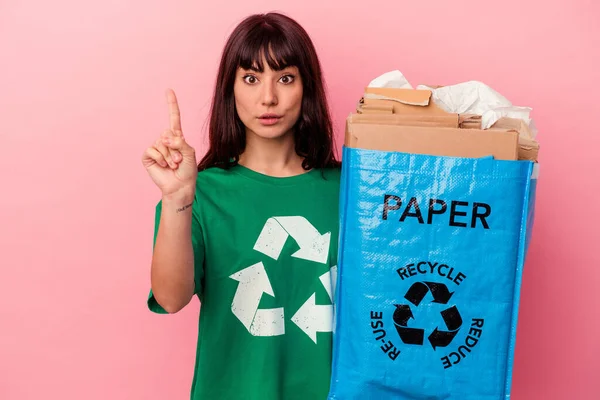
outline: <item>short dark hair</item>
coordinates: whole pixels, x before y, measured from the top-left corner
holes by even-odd
[[[217,76],[210,113],[209,134],[209,150],[197,166],[199,171],[212,167],[229,168],[237,163],[246,143],[246,130],[236,111],[234,95],[234,83],[238,67],[249,69],[257,67],[260,72],[264,70],[263,55],[272,70],[281,70],[292,65],[299,69],[303,86],[303,96],[300,116],[294,128],[295,144],[295,152],[304,158],[303,169],[335,167],[340,166],[334,155],[334,141],[332,123],[324,86],[321,67],[314,45],[306,31],[294,20],[280,13],[268,13],[249,16],[236,27],[229,37],[222,54]]]

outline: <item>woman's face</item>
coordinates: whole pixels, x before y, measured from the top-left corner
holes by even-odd
[[[238,68],[234,85],[234,95],[237,112],[239,117],[246,127],[247,133],[254,134],[262,138],[271,139],[277,139],[290,134],[301,113],[303,87],[298,67],[288,67],[281,71],[271,70],[267,62],[263,58],[264,72]]]

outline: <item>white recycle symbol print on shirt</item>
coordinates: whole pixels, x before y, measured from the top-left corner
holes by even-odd
[[[259,309],[259,303],[264,293],[274,297],[274,293],[268,275],[261,261],[229,276],[239,282],[234,296],[231,307],[233,313],[253,336],[276,336],[285,334],[285,315],[284,308]],[[267,220],[255,244],[254,249],[277,261],[284,246],[290,235],[301,248],[290,256],[323,264],[327,263],[331,236],[330,231],[322,235],[305,217],[295,216],[289,217],[274,217]],[[292,321],[316,343],[317,339],[317,332],[332,332],[333,305],[317,305],[315,300],[317,294],[313,293],[292,317]],[[336,278],[336,266],[333,267],[319,278],[333,303]]]

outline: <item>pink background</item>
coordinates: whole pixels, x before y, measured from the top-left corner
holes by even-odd
[[[600,113],[597,101],[600,5],[590,0],[521,1],[484,2],[479,0],[394,2],[375,8],[368,2],[330,1],[219,1],[206,6],[200,1],[117,0],[91,1],[59,0],[54,1],[4,0],[0,2],[0,97],[1,137],[0,256],[0,398],[5,399],[187,399],[196,345],[198,301],[175,316],[156,316],[146,310],[154,207],[159,195],[140,164],[141,153],[168,124],[164,90],[172,86],[179,95],[185,134],[202,154],[209,99],[221,48],[232,27],[249,13],[279,9],[298,19],[312,35],[323,62],[338,135],[343,132],[343,121],[370,80],[383,72],[399,68],[414,84],[450,84],[473,79],[484,81],[517,104],[533,107],[542,148],[536,223],[525,275],[514,374],[514,399],[600,399],[600,320],[598,316],[600,189],[598,170],[600,131],[594,121]]]

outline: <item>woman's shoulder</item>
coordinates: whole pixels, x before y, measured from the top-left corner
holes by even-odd
[[[232,186],[232,171],[216,167],[212,167],[198,171],[196,179],[196,197],[204,199],[213,195],[216,193],[222,192]]]
[[[197,175],[197,183],[214,183],[215,181],[219,181],[226,180],[232,173],[232,168],[224,168],[213,166],[215,167],[210,167],[199,171]]]
[[[319,169],[320,173],[320,176],[325,180],[329,182],[339,183],[341,178],[341,166],[337,165],[321,168]]]
[[[341,175],[341,164],[328,167],[325,167],[321,169],[326,176],[335,177],[340,177]]]

